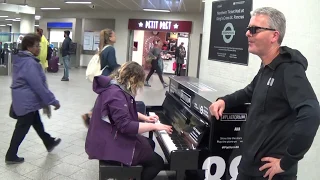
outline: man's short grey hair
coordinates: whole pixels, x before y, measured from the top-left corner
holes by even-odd
[[[284,14],[278,10],[274,8],[270,7],[263,7],[255,10],[252,14],[252,16],[261,15],[267,15],[269,18],[269,28],[276,29],[280,33],[278,41],[279,44],[281,44],[284,38],[286,29],[286,20]]]

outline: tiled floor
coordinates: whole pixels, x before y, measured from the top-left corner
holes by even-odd
[[[85,78],[85,69],[72,69],[71,73],[70,82],[61,82],[62,71],[56,74],[47,74],[50,88],[61,102],[61,109],[53,112],[53,117],[49,119],[43,116],[43,122],[47,131],[51,134],[62,139],[62,143],[51,153],[47,153],[40,139],[32,128],[21,146],[19,152],[19,156],[25,157],[25,163],[18,165],[5,165],[4,160],[4,156],[8,147],[15,124],[15,120],[8,117],[8,112],[11,99],[10,89],[11,77],[0,76],[0,158],[0,180],[21,180],[23,179],[46,180],[50,179],[55,180],[98,180],[98,162],[93,160],[88,160],[87,156],[84,150],[84,142],[87,130],[83,125],[80,116],[83,113],[88,111],[93,105],[96,95],[92,92],[90,84]],[[301,162],[299,164],[299,169],[298,180],[319,180],[320,158],[316,150],[320,150],[320,138],[319,133],[315,139],[312,147]],[[137,100],[141,100],[150,105],[160,105],[164,99],[165,91],[162,87],[157,76],[155,74],[150,81],[152,88],[146,88],[138,95]],[[161,172],[157,180],[166,180],[166,172]],[[161,151],[158,146],[155,150],[162,155]]]
[[[47,73],[49,87],[54,93],[61,104],[61,109],[54,111],[51,120],[42,115],[42,120],[45,126],[46,131],[52,135],[62,139],[61,143],[53,152],[48,153],[43,145],[41,140],[32,128],[20,147],[18,155],[25,158],[25,162],[19,165],[6,165],[4,162],[4,157],[10,142],[12,134],[15,124],[15,120],[10,118],[8,115],[9,106],[11,102],[11,93],[10,91],[11,77],[0,76],[0,158],[0,180],[18,180],[22,179],[45,180],[98,180],[98,162],[94,160],[89,160],[84,149],[85,139],[87,130],[84,126],[81,120],[81,114],[86,112],[91,109],[94,103],[96,95],[92,92],[91,85],[85,78],[85,69],[71,69],[70,82],[61,82],[62,70],[56,74]],[[165,89],[161,85],[158,78],[155,74],[150,81],[152,88],[146,88],[138,95],[137,100],[142,100],[149,105],[161,105],[164,98]],[[166,180],[166,172],[161,172],[158,180]],[[156,150],[162,155],[158,147]]]

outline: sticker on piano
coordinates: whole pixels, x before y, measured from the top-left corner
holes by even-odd
[[[247,115],[247,113],[223,113],[221,119],[220,117],[220,121],[246,121]]]
[[[191,96],[184,91],[182,90],[181,89],[180,100],[189,107],[191,107]]]

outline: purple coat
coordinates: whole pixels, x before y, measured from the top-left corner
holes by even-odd
[[[13,109],[18,116],[22,116],[35,111],[42,109],[46,105],[54,105],[59,103],[55,98],[54,94],[48,89],[46,82],[46,77],[38,59],[31,54],[27,51],[22,51],[17,54],[12,56],[13,62],[12,83],[11,87],[12,91],[12,103]]]
[[[139,122],[134,98],[130,94],[126,92],[118,85],[114,84],[110,77],[104,76],[99,76],[94,78],[93,89],[98,95],[94,108],[86,140],[85,149],[90,159],[109,160],[117,161],[127,165],[132,165],[133,158],[135,153],[135,147],[138,137]],[[111,122],[109,123],[101,119],[107,115]]]

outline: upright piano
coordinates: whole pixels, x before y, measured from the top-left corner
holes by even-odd
[[[181,76],[170,76],[169,91],[166,92],[166,96],[162,106],[151,106],[146,108],[149,115],[157,114],[161,123],[173,126],[173,133],[169,134],[164,131],[155,131],[154,134],[165,156],[168,163],[168,170],[176,171],[176,180],[190,179],[195,180],[232,180],[236,178],[237,174],[237,167],[240,161],[240,149],[242,142],[243,132],[248,110],[249,104],[245,104],[234,108],[225,110],[220,120],[217,120],[210,114],[209,107],[216,99],[227,94],[228,92],[209,83],[201,81],[197,78]]]

